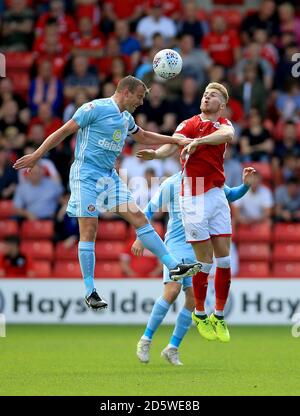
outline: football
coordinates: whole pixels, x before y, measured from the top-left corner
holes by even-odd
[[[160,77],[165,79],[169,79],[173,78],[181,72],[182,66],[182,59],[180,55],[175,50],[169,49],[163,49],[156,54],[153,60],[153,68],[155,73]]]

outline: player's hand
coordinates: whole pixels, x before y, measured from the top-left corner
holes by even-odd
[[[136,157],[140,158],[144,160],[151,160],[155,159],[156,155],[156,151],[152,149],[144,149],[146,150],[141,150],[136,153]]]
[[[196,150],[198,146],[198,142],[195,140],[194,139],[191,143],[184,147],[184,148],[181,153],[182,160],[183,158],[184,160],[187,156],[188,155],[193,154]]]
[[[194,139],[182,137],[178,137],[176,138],[175,136],[176,140],[176,144],[179,146],[186,146],[193,142],[194,140]]]
[[[254,175],[256,172],[256,170],[252,167],[245,167],[243,171],[243,181],[244,185],[251,187],[251,186],[253,182]]]
[[[137,239],[132,245],[131,249],[132,253],[136,256],[142,256],[144,251],[144,247],[140,240]]]
[[[13,166],[14,168],[18,170],[23,168],[27,168],[27,172],[30,173],[30,172],[37,162],[38,160],[38,158],[33,153],[24,156],[17,160]]]

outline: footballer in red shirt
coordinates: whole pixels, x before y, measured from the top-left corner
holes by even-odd
[[[207,340],[214,340],[218,339],[223,342],[228,342],[230,337],[227,325],[224,319],[224,308],[228,297],[231,279],[230,259],[231,225],[230,209],[223,188],[225,179],[223,163],[227,143],[231,142],[234,136],[234,130],[230,121],[222,116],[229,98],[227,90],[223,85],[213,82],[207,86],[203,95],[200,107],[201,113],[180,123],[173,136],[184,139],[188,138],[195,139],[181,151],[181,159],[183,170],[182,194],[180,198],[182,217],[187,242],[191,243],[197,259],[202,265],[202,270],[193,277],[193,285],[196,308],[192,315],[194,321],[200,334]],[[215,279],[215,288],[216,296],[215,313],[208,317],[204,307],[207,289],[208,276],[213,264],[213,256],[215,256],[217,265]],[[137,156],[145,159],[162,158],[168,157],[178,149],[176,145],[165,145],[155,151],[151,150],[140,151]]]

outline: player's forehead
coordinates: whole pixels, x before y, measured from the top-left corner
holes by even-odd
[[[205,90],[203,95],[206,96],[210,95],[211,96],[217,96],[221,98],[222,98],[222,94],[221,93],[218,89],[213,88],[209,88]]]

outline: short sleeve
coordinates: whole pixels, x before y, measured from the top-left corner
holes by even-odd
[[[91,124],[94,120],[96,116],[96,113],[97,109],[94,103],[93,102],[89,102],[87,103],[82,105],[75,113],[72,118],[79,126],[82,129]]]
[[[138,132],[139,128],[136,124],[134,119],[132,115],[130,113],[128,120],[129,125],[128,128],[128,133],[130,134],[134,134]]]
[[[186,120],[182,122],[177,126],[177,127],[174,134],[183,135],[181,136],[188,137],[193,137],[194,131],[194,126],[192,122],[192,120]]]

